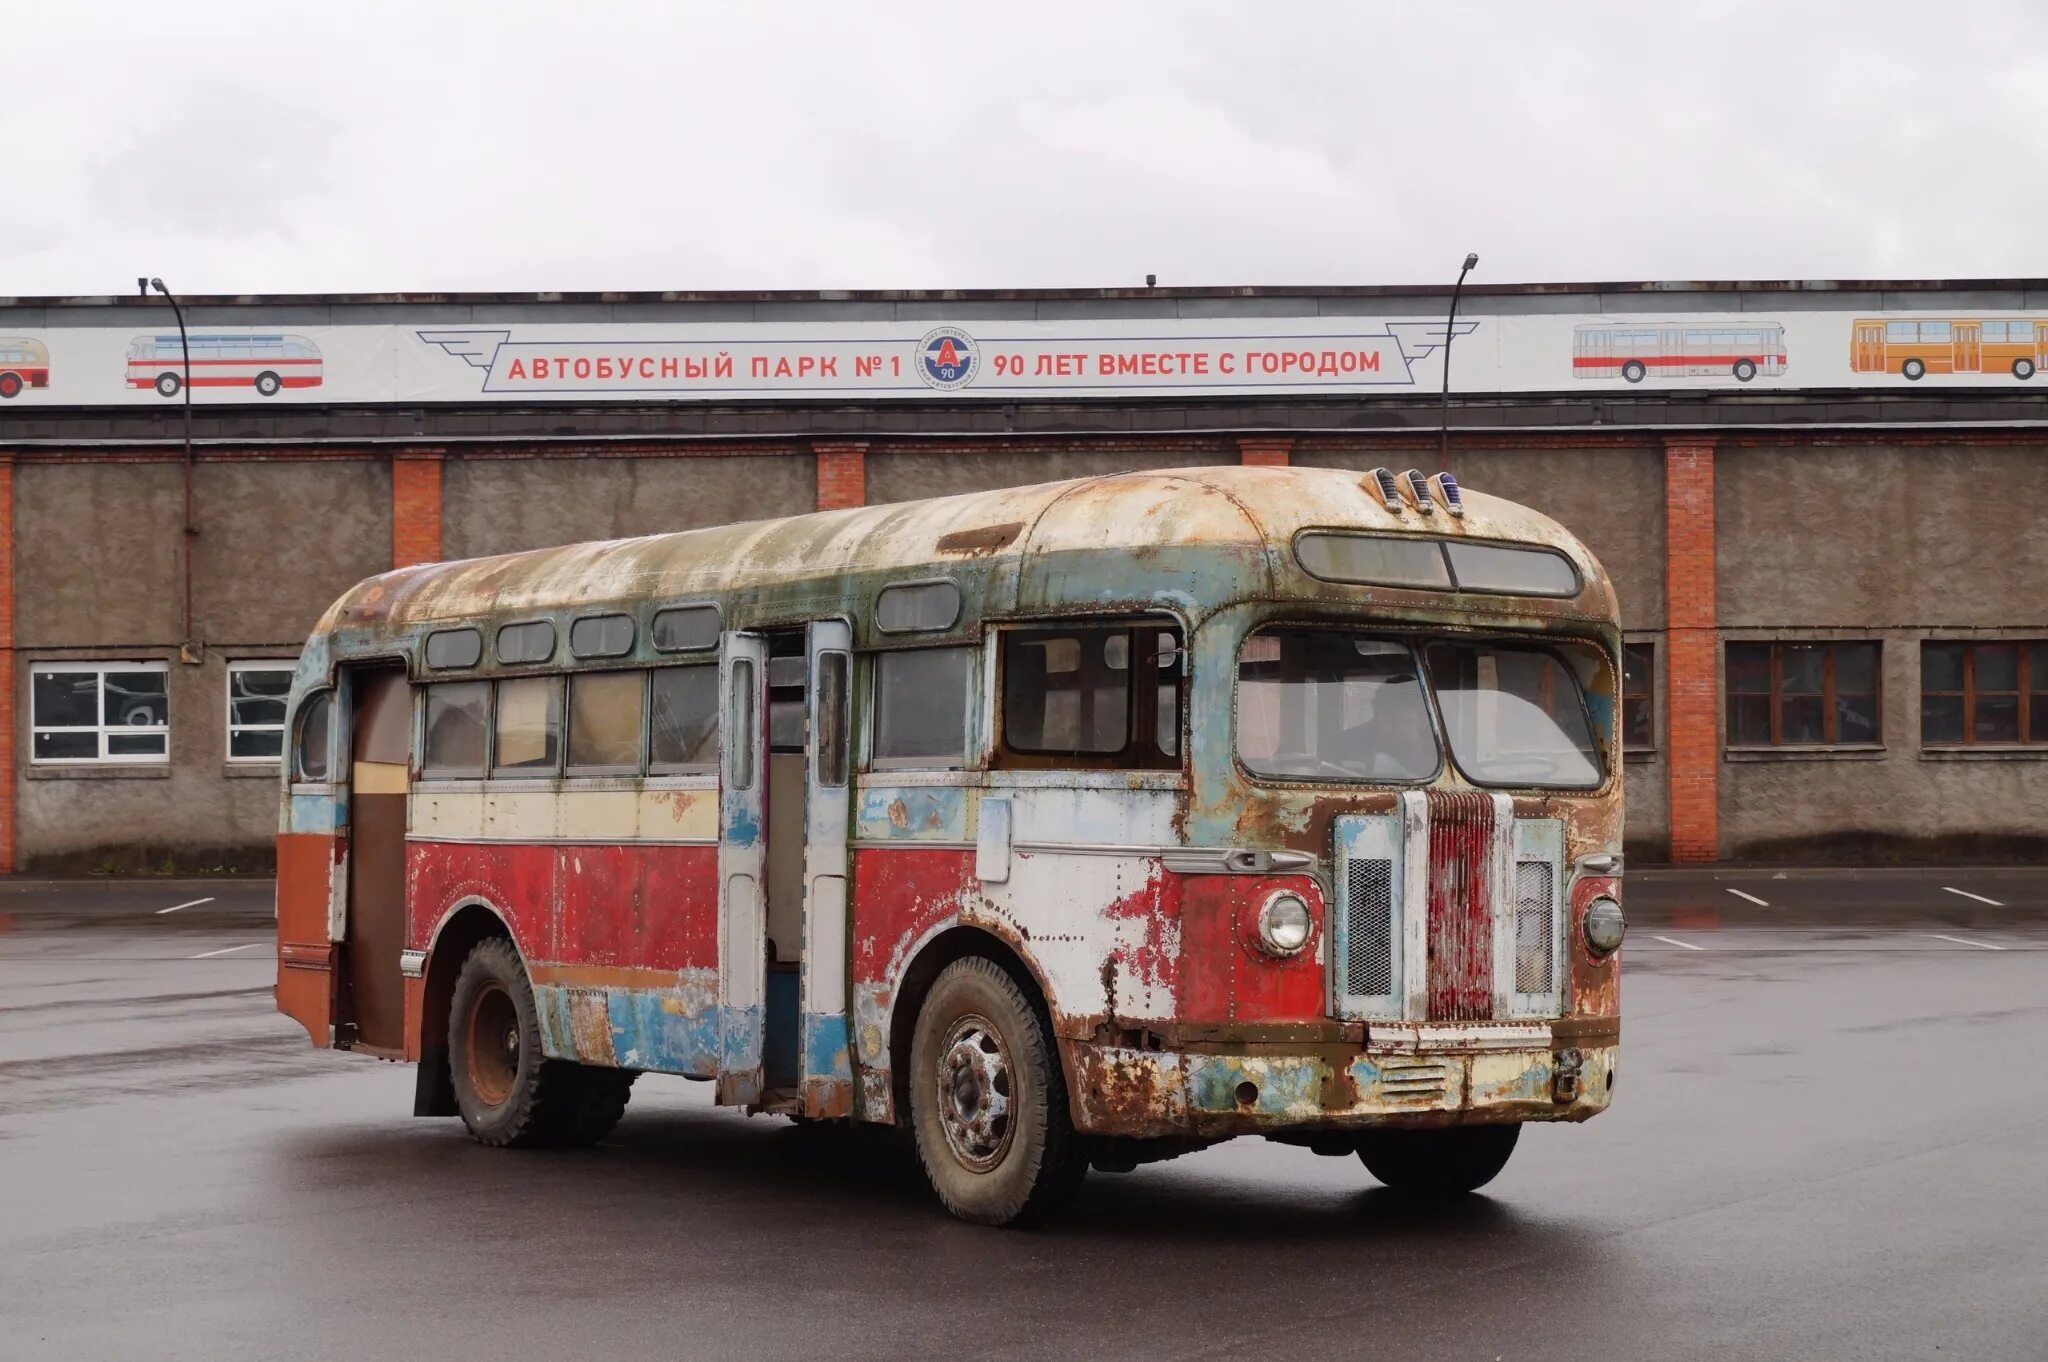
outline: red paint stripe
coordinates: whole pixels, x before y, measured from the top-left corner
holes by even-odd
[[[1428,1015],[1431,1020],[1462,1021],[1491,1019],[1493,1011],[1492,955],[1493,951],[1489,874],[1494,817],[1492,797],[1481,793],[1429,791],[1427,795],[1428,825]]]
[[[254,387],[254,379],[253,375],[245,377],[194,377],[189,384],[193,387]],[[322,386],[322,380],[318,375],[309,377],[292,377],[280,376],[280,386],[290,388]],[[127,387],[145,389],[155,386],[152,378],[131,376],[127,381]]]

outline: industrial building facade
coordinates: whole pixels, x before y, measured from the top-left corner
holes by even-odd
[[[1441,291],[1361,288],[187,299],[182,342],[162,300],[0,298],[0,645],[13,685],[0,690],[0,868],[60,872],[263,867],[276,821],[284,675],[323,608],[358,579],[398,565],[1134,469],[1237,462],[1435,469],[1445,419],[1450,468],[1464,484],[1545,510],[1584,539],[1614,575],[1627,631],[1627,847],[1639,861],[2010,860],[2048,852],[2048,424],[2048,282],[1757,284],[1645,284],[1468,288],[1453,332]],[[1447,338],[1453,359],[1447,421],[1437,398]]]

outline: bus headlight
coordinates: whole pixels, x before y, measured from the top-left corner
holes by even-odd
[[[1620,903],[1613,898],[1604,895],[1595,898],[1588,904],[1583,921],[1583,931],[1588,948],[1597,958],[1612,954],[1622,943],[1625,931],[1624,915]]]
[[[1307,903],[1299,894],[1283,890],[1269,896],[1260,909],[1257,926],[1259,943],[1267,953],[1277,958],[1287,958],[1302,952],[1313,934],[1314,919]]]

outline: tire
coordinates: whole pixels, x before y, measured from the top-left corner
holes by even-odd
[[[1452,1196],[1471,1192],[1489,1183],[1505,1166],[1517,1143],[1520,1127],[1517,1123],[1412,1130],[1402,1129],[1370,1131],[1361,1136],[1357,1153],[1369,1172],[1391,1190],[1423,1196]]]
[[[24,386],[23,381],[18,374],[10,372],[0,373],[0,399],[11,399],[18,395]]]
[[[277,374],[268,370],[259,374],[254,381],[254,385],[259,394],[266,397],[274,396],[282,388],[281,380]]]
[[[1733,366],[1732,372],[1737,381],[1747,383],[1755,377],[1757,370],[1755,363],[1748,359],[1739,359]]]
[[[1903,377],[1910,381],[1917,381],[1923,377],[1926,371],[1924,362],[1917,358],[1911,358],[1903,361],[1900,371]]]
[[[2014,360],[2011,367],[2011,372],[2016,379],[2024,381],[2033,377],[2036,371],[2036,366],[2033,360],[2023,357]],[[0,382],[4,382],[4,376],[0,376]]]
[[[969,1222],[1003,1227],[1042,1220],[1063,1206],[1077,1190],[1088,1169],[1088,1144],[1071,1125],[1067,1094],[1045,1018],[1014,979],[991,959],[969,956],[950,965],[935,980],[920,1009],[912,1041],[909,1084],[912,1127],[919,1159],[935,1194],[954,1215]]]
[[[161,374],[156,378],[154,386],[159,395],[167,398],[177,396],[182,386],[181,378],[175,373],[166,372]]]
[[[1641,382],[1646,374],[1646,368],[1640,361],[1630,360],[1623,364],[1620,375],[1628,382],[1632,384]]]
[[[535,999],[522,962],[510,940],[492,937],[477,944],[463,962],[451,1000],[448,1043],[449,1068],[460,1116],[474,1139],[493,1147],[542,1147],[595,1142],[621,1115],[632,1076],[612,1081],[608,1071],[543,1057]]]

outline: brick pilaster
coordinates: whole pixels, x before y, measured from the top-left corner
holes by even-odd
[[[1669,811],[1673,862],[1701,862],[1718,860],[1718,732],[1716,550],[1714,464],[1714,437],[1671,437],[1666,440],[1666,584],[1668,641],[1663,662],[1669,754]]]
[[[393,566],[398,568],[442,559],[442,480],[443,454],[436,452],[403,452],[393,456],[391,530]]]
[[[1249,466],[1285,467],[1291,463],[1291,451],[1295,442],[1292,437],[1264,436],[1239,436],[1237,442],[1239,447],[1241,464]]]
[[[12,873],[16,868],[17,727],[16,722],[16,675],[14,637],[14,514],[13,491],[14,457],[11,453],[0,453],[0,873]]]
[[[868,445],[864,442],[825,443],[816,441],[813,445],[816,460],[816,509],[827,510],[863,506],[866,502],[865,455]]]

